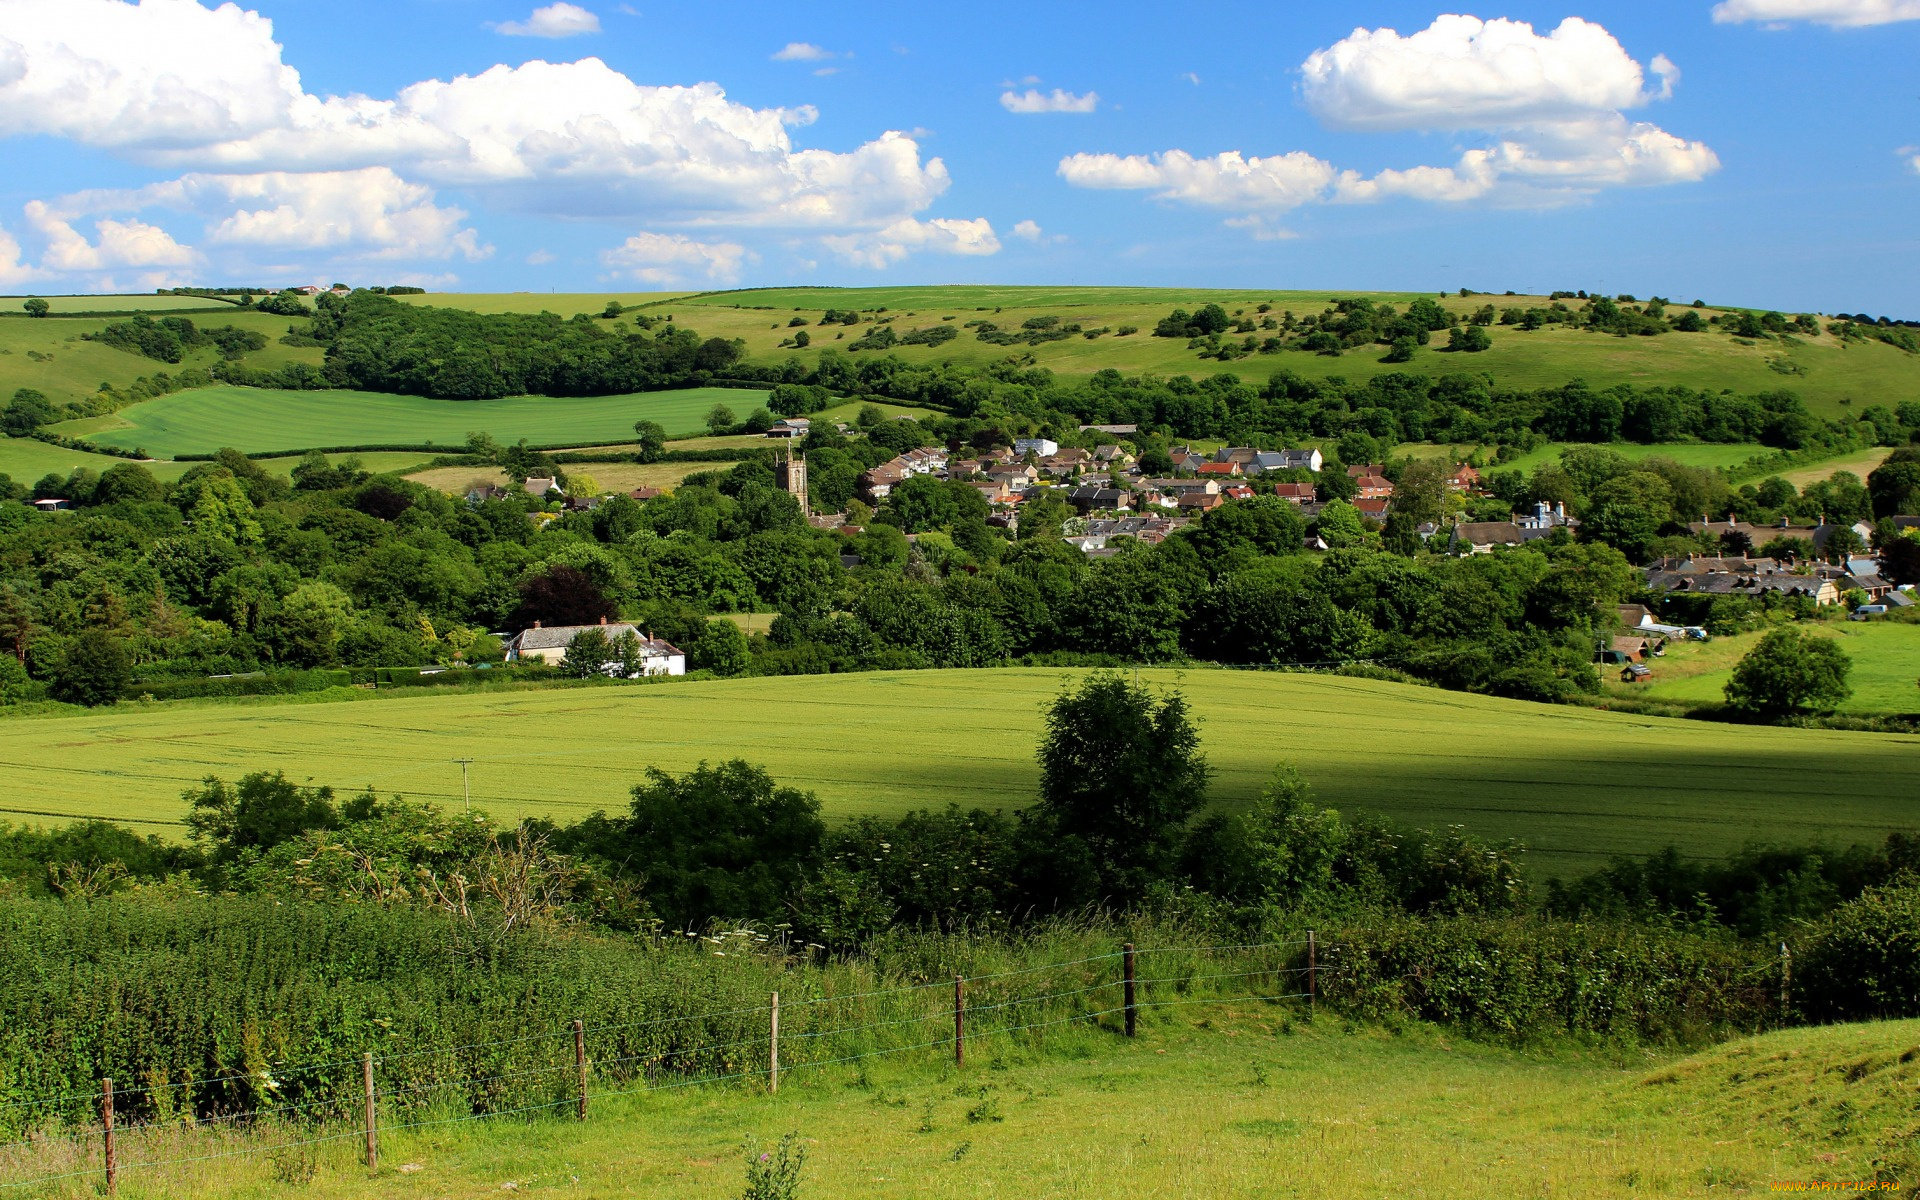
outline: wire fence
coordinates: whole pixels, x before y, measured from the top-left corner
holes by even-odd
[[[363,1162],[375,1169],[380,1136],[476,1121],[529,1117],[570,1107],[584,1121],[593,1098],[752,1082],[771,1090],[796,1074],[880,1058],[939,1050],[962,1068],[969,1049],[1014,1045],[1075,1024],[1134,1037],[1138,1022],[1160,1010],[1199,1004],[1317,1001],[1317,953],[1328,948],[1310,933],[1306,939],[1230,946],[1135,948],[1037,966],[838,995],[795,997],[784,1006],[776,992],[766,1004],[623,1021],[586,1022],[516,1037],[296,1064],[125,1088],[104,1079],[98,1092],[16,1098],[0,1105],[20,1134],[0,1145],[0,1195],[92,1176],[112,1190],[123,1176],[227,1158],[283,1156],[337,1142],[361,1140]],[[486,1071],[445,1074],[435,1067],[484,1061]],[[92,1116],[75,1122],[70,1115],[83,1100]]]

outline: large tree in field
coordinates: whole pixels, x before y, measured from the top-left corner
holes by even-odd
[[[1048,705],[1038,756],[1041,772],[1041,809],[1059,837],[1082,842],[1088,851],[1105,898],[1124,903],[1140,899],[1153,881],[1170,877],[1189,819],[1205,804],[1211,776],[1187,702],[1177,690],[1161,697],[1113,672],[1090,675],[1077,690],[1064,691]]]
[[[1737,665],[1724,691],[1729,705],[1760,715],[1777,718],[1807,709],[1831,710],[1846,700],[1852,690],[1848,682],[1852,661],[1834,641],[1808,635],[1790,626],[1771,630]]]

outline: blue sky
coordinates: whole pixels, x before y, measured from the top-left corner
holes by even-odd
[[[1000,282],[1405,289],[1587,288],[1778,307],[1919,317],[1920,0],[1687,0],[1581,9],[1526,3],[1451,9],[1428,4],[1290,5],[1254,18],[1186,19],[1162,4],[890,6],[495,0],[263,0],[219,7],[191,0],[0,0],[0,291],[139,289],[178,283],[407,282],[468,290],[622,290],[794,283]]]

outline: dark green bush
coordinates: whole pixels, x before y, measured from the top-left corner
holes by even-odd
[[[1803,947],[1794,997],[1800,1010],[1814,1020],[1831,1021],[1896,1018],[1920,1015],[1920,879],[1910,875],[1894,885],[1870,889],[1855,900],[1839,907],[1818,927]]]

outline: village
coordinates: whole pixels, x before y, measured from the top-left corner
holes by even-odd
[[[936,445],[912,448],[860,474],[858,500],[870,510],[883,507],[898,487],[920,477],[973,488],[989,508],[988,524],[1017,539],[1023,509],[1044,497],[1063,501],[1073,514],[1060,524],[1061,540],[1092,561],[1124,554],[1127,543],[1156,544],[1231,502],[1270,496],[1295,507],[1307,525],[1302,550],[1321,553],[1334,548],[1319,526],[1330,505],[1348,505],[1365,533],[1378,534],[1394,515],[1397,488],[1386,463],[1333,464],[1349,482],[1329,489],[1324,473],[1330,462],[1320,449],[1173,446],[1165,453],[1172,469],[1152,474],[1141,466],[1137,425],[1082,425],[1078,447],[1037,435],[985,449],[956,452]],[[1720,552],[1660,557],[1637,569],[1650,603],[1618,606],[1616,631],[1594,645],[1595,662],[1624,683],[1648,683],[1671,641],[1710,639],[1706,625],[1662,620],[1657,605],[1667,599],[1728,597],[1821,610],[1844,604],[1851,620],[1865,620],[1915,606],[1914,588],[1887,581],[1867,547],[1876,526],[1786,520],[1759,527],[1731,516],[1687,525],[1697,541]],[[1580,523],[1563,502],[1537,502],[1503,520],[1470,520],[1469,507],[1484,510],[1492,498],[1478,467],[1455,461],[1443,479],[1450,500],[1440,520],[1421,520],[1412,528],[1423,547],[1452,556],[1480,555],[1579,532]],[[601,625],[533,627],[505,636],[508,661],[559,664],[578,634],[606,639],[606,673],[626,678],[685,675],[686,652],[630,624]],[[775,483],[797,499],[813,528],[855,535],[863,530],[844,513],[818,513],[809,502],[806,454],[795,451],[814,430],[810,417],[791,417],[775,421],[764,436],[776,444]],[[606,497],[565,496],[559,477],[529,477],[526,493],[554,498],[559,511],[593,511]],[[489,485],[468,492],[469,505],[506,493]],[[639,487],[625,494],[642,503],[665,494],[659,487]],[[1920,517],[1892,517],[1897,530],[1920,529]],[[864,565],[851,551],[841,557],[848,569]],[[835,421],[840,436],[859,436],[856,428]],[[558,512],[535,512],[535,521],[554,520]]]

